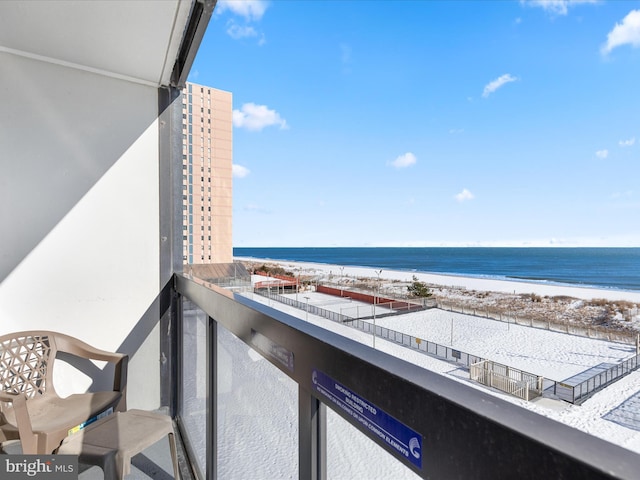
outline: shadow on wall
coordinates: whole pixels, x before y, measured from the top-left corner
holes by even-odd
[[[11,161],[3,161],[3,173],[0,179],[0,220],[4,226],[0,231],[0,244],[3,248],[0,257],[0,284],[4,280],[117,161],[136,140],[157,118],[157,89],[0,52],[0,93],[3,99],[2,111],[8,114],[0,116],[0,156]]]
[[[116,351],[129,354],[129,374],[128,395],[131,406],[135,407],[139,399],[152,408],[169,405],[170,387],[166,381],[160,385],[159,398],[145,398],[150,391],[156,392],[155,387],[160,378],[170,374],[169,371],[158,371],[158,364],[161,370],[167,370],[172,367],[170,345],[160,343],[160,357],[142,359],[143,366],[136,369],[136,356],[143,348],[143,344],[149,341],[155,344],[159,339],[151,338],[152,332],[160,322],[163,330],[169,330],[170,306],[170,298],[172,290],[172,282],[170,281],[152,303],[123,341]],[[58,359],[66,363],[91,379],[91,383],[87,390],[93,392],[108,390],[112,387],[113,375],[113,365],[107,364],[102,368],[91,362],[63,353],[58,355]],[[135,380],[141,376],[151,384],[149,389]],[[155,353],[156,349],[150,349]]]

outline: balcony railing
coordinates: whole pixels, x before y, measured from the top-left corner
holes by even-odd
[[[178,421],[199,478],[285,478],[318,479],[341,477],[374,478],[366,468],[376,468],[379,478],[636,478],[640,467],[640,455],[534,413],[482,391],[424,369],[214,285],[185,276],[175,276],[175,286],[182,299],[182,319],[180,327],[182,372]]]

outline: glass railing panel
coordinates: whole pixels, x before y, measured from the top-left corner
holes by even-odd
[[[205,478],[206,466],[206,428],[207,386],[206,377],[207,355],[207,333],[208,315],[186,298],[183,301],[182,370],[180,394],[180,409],[179,416],[181,421],[182,433],[186,444],[190,451],[190,457],[201,478]]]
[[[298,385],[262,356],[223,327],[219,326],[218,331],[217,397],[218,405],[218,422],[217,426],[218,454],[217,477],[223,479],[255,480],[270,479],[298,479]]]
[[[327,409],[327,479],[332,480],[336,479],[401,480],[405,479],[409,480],[421,478],[393,457],[381,447],[363,434],[331,409]]]
[[[206,366],[205,351],[216,352],[215,412],[207,422],[202,415],[202,429],[216,430],[215,440],[209,438],[206,464],[199,454],[198,461],[204,471],[216,470],[218,478],[230,479],[297,478],[311,478],[317,473],[330,479],[356,478],[377,479],[417,478],[412,472],[419,471],[422,478],[477,478],[513,478],[513,472],[535,472],[537,478],[636,478],[640,467],[640,456],[486,393],[375,350],[231,292],[178,275],[175,284],[182,297],[192,298],[218,324],[215,342],[203,342],[198,327],[186,330],[197,346],[190,350],[185,338],[184,363]],[[199,397],[197,386],[202,376],[197,366],[183,381],[185,412],[196,417],[198,405],[188,406],[187,396]],[[323,429],[324,408],[318,416],[316,399],[326,403],[327,429]],[[185,323],[201,324],[199,315],[185,311]],[[196,428],[189,428],[187,439],[197,439]],[[299,409],[298,395],[303,402]]]

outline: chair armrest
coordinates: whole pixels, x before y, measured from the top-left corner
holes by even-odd
[[[37,454],[37,437],[34,435],[26,403],[27,399],[25,395],[21,393],[0,392],[0,402],[12,403],[23,453],[24,454]]]
[[[125,393],[127,383],[128,355],[120,353],[111,352],[99,349],[88,344],[74,337],[58,333],[56,333],[55,339],[57,350],[65,352],[83,358],[91,360],[106,361],[111,363],[115,363],[114,382],[114,391]]]

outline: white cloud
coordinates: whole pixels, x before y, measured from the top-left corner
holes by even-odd
[[[256,37],[258,34],[254,28],[250,26],[241,26],[231,21],[227,29],[227,34],[234,39],[238,39],[250,37]]]
[[[236,164],[232,164],[232,176],[236,178],[243,178],[249,175],[250,171],[249,169],[243,166]]]
[[[607,149],[601,149],[603,150],[599,150],[595,153],[597,157],[601,159],[605,159],[607,158],[609,153]]]
[[[629,44],[635,47],[640,47],[640,10],[633,10],[623,19],[622,23],[617,23],[611,32],[608,33],[606,44],[602,47],[601,52],[604,55],[608,54],[615,48],[622,45]]]
[[[414,165],[417,161],[416,157],[411,151],[399,156],[389,164],[396,168],[405,168]]]
[[[218,0],[215,9],[216,14],[220,14],[227,10],[228,10],[235,14],[243,17],[248,21],[258,21],[261,19],[268,7],[269,3],[263,0]]]
[[[629,147],[634,145],[636,140],[634,136],[633,138],[627,140],[623,140],[619,141],[619,145],[622,147]]]
[[[509,74],[505,74],[492,81],[484,87],[484,90],[482,96],[485,98],[507,83],[513,82],[518,80],[518,78],[513,76]]]
[[[534,7],[539,7],[550,13],[557,15],[567,15],[569,7],[571,7],[580,4],[594,4],[598,2],[598,0],[521,0],[521,4]]]
[[[280,114],[274,110],[269,109],[266,105],[257,105],[253,103],[246,103],[242,105],[241,110],[233,110],[232,119],[233,117],[233,125],[239,128],[245,128],[252,131],[259,131],[268,126],[279,125],[281,130],[289,128],[285,119],[281,118]]]
[[[473,200],[474,196],[470,191],[465,188],[459,193],[455,195],[455,199],[459,202],[463,202],[469,200]]]

